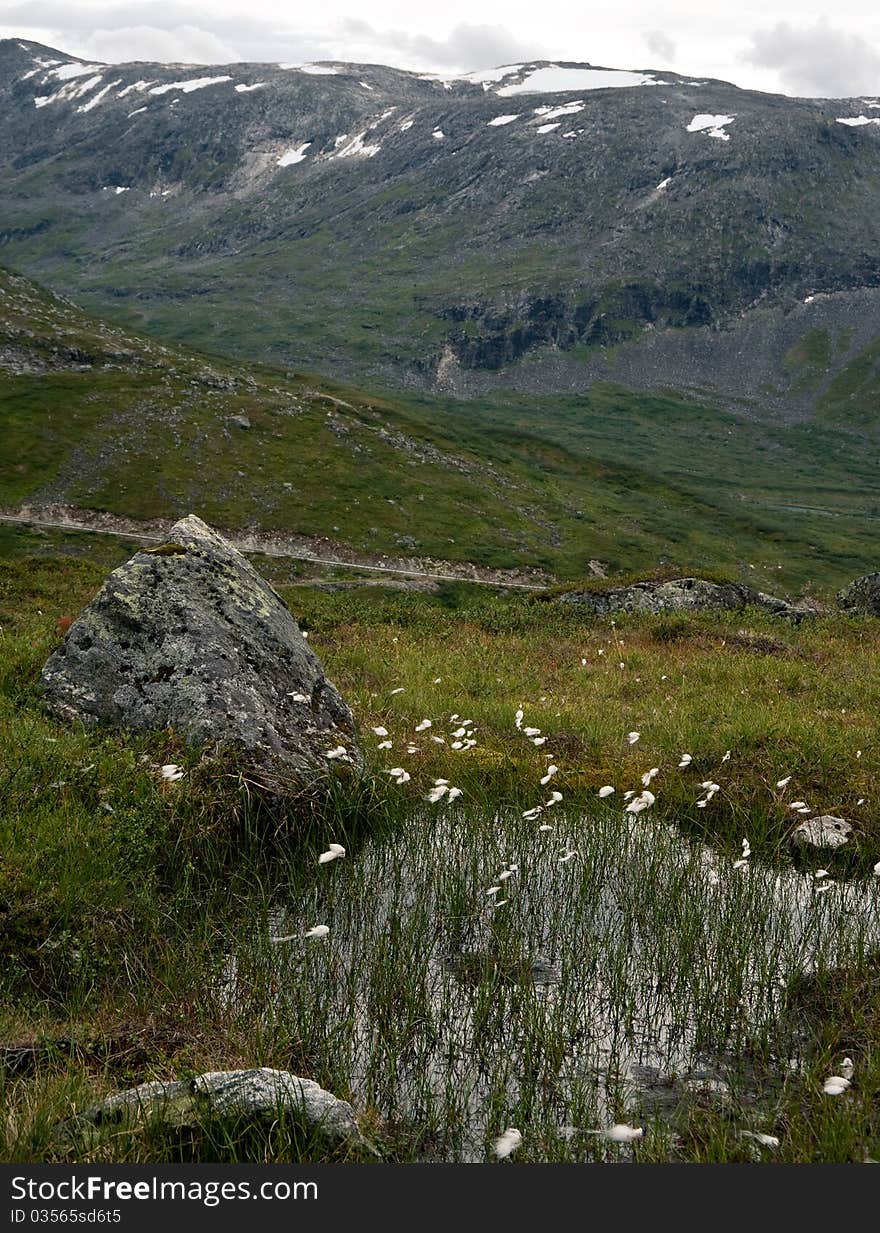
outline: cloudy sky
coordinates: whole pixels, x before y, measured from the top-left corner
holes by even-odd
[[[441,5],[417,6],[410,0],[327,0],[307,6],[286,0],[12,0],[0,0],[0,37],[18,36],[33,39],[81,56],[107,61],[140,60],[209,64],[254,60],[290,62],[329,59],[381,63],[448,74],[538,58],[573,60],[611,67],[669,69],[685,74],[723,78],[745,87],[802,95],[848,96],[880,93],[880,5],[874,0],[838,0],[812,9],[795,0],[740,0],[735,4],[713,0],[673,0],[661,6],[654,0],[618,0],[612,5],[566,0],[540,5],[531,0],[447,0]]]

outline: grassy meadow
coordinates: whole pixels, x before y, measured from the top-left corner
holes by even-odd
[[[192,1132],[109,1132],[88,1145],[59,1133],[56,1124],[105,1095],[140,1082],[239,1067],[273,1066],[312,1078],[353,1104],[377,1160],[398,1161],[494,1160],[493,1141],[509,1126],[523,1132],[512,1161],[865,1161],[880,1153],[880,942],[878,938],[880,622],[827,616],[796,626],[755,613],[597,620],[560,601],[452,583],[426,594],[375,587],[332,591],[306,585],[292,562],[256,561],[287,600],[359,723],[369,773],[354,783],[329,767],[323,787],[270,809],[233,755],[187,747],[172,731],[143,738],[67,726],[43,713],[37,688],[40,668],[67,624],[132,547],[116,539],[4,530],[0,560],[0,1158],[25,1161],[302,1160],[341,1158],[284,1121],[263,1132],[224,1122]],[[832,813],[853,822],[851,842],[833,852],[795,849],[789,836],[804,816]],[[643,1130],[631,1143],[597,1133],[618,1122]],[[849,1071],[852,1082],[836,1096],[822,1090],[827,1077]],[[346,858],[317,865],[329,842],[344,844]],[[184,766],[183,778],[165,782],[158,768],[171,761]],[[301,936],[318,922],[330,926],[324,939]]]

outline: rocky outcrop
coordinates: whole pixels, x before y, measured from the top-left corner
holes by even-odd
[[[184,1081],[152,1081],[115,1094],[78,1114],[55,1128],[58,1139],[94,1145],[109,1133],[151,1127],[196,1129],[213,1120],[224,1119],[239,1122],[261,1122],[270,1126],[281,1116],[296,1121],[333,1144],[367,1146],[358,1127],[352,1106],[320,1087],[317,1083],[285,1071],[262,1067],[248,1070],[209,1072]]]
[[[854,580],[838,592],[837,601],[841,610],[851,615],[864,616],[880,616],[880,573],[871,573]]]
[[[41,678],[47,704],[54,713],[68,719],[140,731],[176,729],[194,743],[229,745],[245,752],[247,763],[270,788],[279,790],[329,765],[363,766],[351,711],[333,686],[284,601],[241,554],[192,514],[172,526],[167,543],[139,552],[109,576],[98,594],[73,623],[64,641],[44,665]]]
[[[618,612],[653,613],[717,610],[734,610],[752,606],[797,622],[807,616],[815,615],[814,610],[803,604],[792,604],[739,583],[720,584],[697,578],[687,577],[661,582],[640,582],[630,585],[599,590],[569,591],[559,597],[562,601],[582,606],[600,616]]]

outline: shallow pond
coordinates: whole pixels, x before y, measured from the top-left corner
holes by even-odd
[[[514,1124],[557,1156],[563,1142],[576,1154],[580,1136],[611,1122],[665,1117],[693,1093],[743,1103],[755,1098],[755,1071],[747,1059],[758,1052],[779,1080],[800,1063],[798,1034],[782,1014],[784,990],[795,976],[856,961],[878,945],[877,884],[837,883],[795,870],[777,871],[716,856],[642,814],[557,812],[548,832],[519,817],[451,808],[414,813],[404,831],[317,869],[306,891],[294,897],[275,887],[273,910],[256,921],[230,956],[221,991],[227,1005],[288,1036],[310,1073],[388,1123],[412,1129],[430,1159],[483,1160],[494,1135]],[[304,938],[305,929],[319,923],[330,927],[324,938]]]

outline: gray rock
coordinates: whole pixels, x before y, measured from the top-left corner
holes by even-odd
[[[252,426],[251,422],[247,416],[235,414],[227,417],[227,423],[244,430],[250,429]]]
[[[791,833],[792,842],[823,849],[833,849],[841,846],[848,842],[852,829],[851,824],[842,818],[831,815],[823,815],[802,822]]]
[[[880,573],[871,573],[854,580],[838,592],[837,601],[841,610],[852,615],[863,615],[880,616]]]
[[[598,590],[565,592],[559,598],[564,602],[580,605],[601,616],[618,612],[653,613],[716,610],[733,610],[753,606],[798,622],[806,616],[815,615],[813,610],[805,605],[793,604],[737,583],[720,584],[693,577],[686,577],[662,582],[639,582],[631,585]]]
[[[331,764],[325,755],[343,745],[346,752],[331,763],[362,768],[363,762],[350,710],[332,684],[283,600],[256,572],[246,558],[192,514],[172,526],[168,543],[138,553],[114,572],[70,628],[63,644],[52,654],[41,672],[47,706],[60,717],[139,731],[176,729],[192,742],[230,745],[244,751],[249,765],[269,788],[279,790]]]
[[[273,1123],[281,1114],[295,1119],[333,1143],[364,1144],[352,1106],[322,1088],[315,1082],[284,1071],[268,1068],[210,1072],[189,1080],[148,1082],[106,1098],[59,1125],[57,1132],[60,1138],[98,1142],[108,1128],[132,1130],[155,1124],[176,1128],[195,1128],[214,1118]]]

